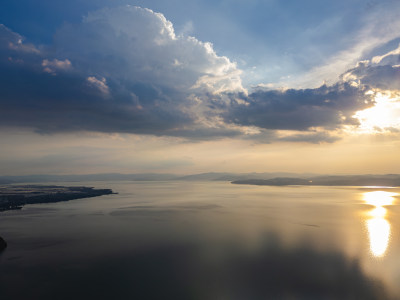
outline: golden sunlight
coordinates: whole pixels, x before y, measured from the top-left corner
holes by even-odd
[[[359,131],[366,133],[372,133],[376,132],[389,131],[395,129],[400,129],[400,95],[396,93],[388,91],[383,92],[377,92],[375,95],[375,104],[373,107],[357,112],[353,117],[357,119],[360,123]],[[376,92],[370,91],[372,93]]]
[[[388,221],[383,218],[374,218],[367,221],[367,226],[369,235],[370,243],[370,252],[376,257],[383,257],[388,247],[389,242],[390,238],[390,225]]]
[[[376,191],[372,192],[367,192],[363,194],[364,201],[368,204],[376,207],[372,210],[367,213],[370,217],[366,222],[367,227],[369,235],[370,247],[370,253],[376,257],[380,257],[384,256],[389,244],[390,238],[390,224],[386,218],[387,211],[384,206],[392,205],[395,200],[394,196],[398,195],[397,193],[382,191]]]
[[[378,208],[384,206],[391,205],[393,204],[395,200],[394,196],[397,196],[398,194],[393,192],[381,191],[374,191],[372,192],[367,192],[363,194],[363,196],[364,200],[367,204],[372,205]]]

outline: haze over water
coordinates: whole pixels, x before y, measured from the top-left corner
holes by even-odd
[[[66,202],[25,206],[21,211],[2,212],[0,216],[0,232],[10,245],[0,256],[0,288],[2,296],[9,299],[137,299],[373,299],[399,298],[400,267],[397,256],[400,246],[398,189],[347,187],[329,187],[295,186],[281,187],[234,185],[224,182],[83,182],[79,185],[111,188],[119,194]]]

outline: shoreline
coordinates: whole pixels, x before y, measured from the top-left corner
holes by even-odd
[[[92,187],[79,186],[71,187],[48,185],[12,185],[8,186],[0,186],[0,212],[12,210],[17,210],[22,209],[23,206],[29,204],[54,203],[80,199],[112,194],[116,194],[110,189],[96,189]]]

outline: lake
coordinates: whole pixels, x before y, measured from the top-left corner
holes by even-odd
[[[99,182],[55,183],[64,186],[80,185],[111,189],[119,194],[56,203],[28,205],[19,211],[0,212],[0,234],[8,243],[8,248],[0,254],[0,288],[2,299],[289,299],[400,299],[400,222],[399,189],[374,187],[266,186],[234,185],[227,182],[198,182],[167,181],[163,182]]]

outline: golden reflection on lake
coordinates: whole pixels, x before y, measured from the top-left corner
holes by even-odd
[[[375,206],[375,208],[368,212],[369,219],[366,222],[367,227],[369,236],[370,246],[370,251],[373,256],[378,257],[383,257],[387,250],[389,244],[391,233],[391,227],[389,222],[386,218],[387,214],[387,210],[384,206],[392,205],[395,201],[394,195],[395,196],[399,195],[397,193],[382,191],[375,191],[371,192],[367,192],[363,194],[363,198],[366,203],[367,204]]]

